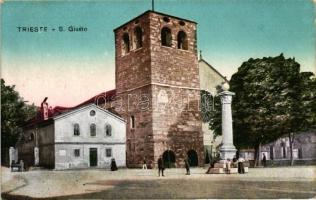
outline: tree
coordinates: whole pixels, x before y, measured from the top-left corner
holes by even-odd
[[[309,126],[311,123],[302,123],[305,121],[314,121],[307,117],[298,114],[305,112],[306,115],[311,115],[311,109],[306,109],[305,105],[301,104],[302,92],[310,94],[309,88],[303,86],[307,83],[306,75],[300,73],[300,65],[293,59],[287,59],[281,54],[281,56],[258,59],[250,59],[239,67],[238,72],[233,75],[230,81],[231,91],[236,93],[232,103],[234,136],[234,140],[237,148],[247,147],[251,147],[255,148],[256,161],[259,157],[260,147],[262,143],[267,143],[275,140],[286,133],[295,133]]]
[[[295,96],[292,98],[296,101],[293,103],[294,107],[288,108],[288,113],[292,114],[288,119],[284,121],[289,123],[285,123],[286,127],[290,144],[290,153],[291,165],[295,164],[294,163],[293,154],[293,146],[295,135],[301,131],[305,131],[311,127],[316,124],[316,105],[315,101],[316,93],[316,80],[315,75],[311,72],[301,72],[296,83],[295,82],[296,87]]]
[[[4,153],[11,146],[15,146],[16,143],[21,132],[21,126],[28,120],[32,118],[36,115],[36,107],[33,105],[27,105],[23,99],[15,89],[15,86],[6,86],[5,81],[1,78],[1,148]],[[3,152],[2,155],[2,160],[5,158]]]

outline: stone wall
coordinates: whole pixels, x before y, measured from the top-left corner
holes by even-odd
[[[54,168],[55,159],[54,154],[54,135],[55,137],[54,130],[54,125],[52,124],[49,125],[41,128],[39,130],[38,146],[39,148],[39,164],[40,166],[44,166],[50,168]]]
[[[54,166],[54,128],[53,124],[42,125],[40,124],[39,123],[38,127],[32,127],[24,130],[23,135],[23,139],[22,139],[18,142],[17,147],[19,155],[19,159],[21,160],[22,159],[27,167],[34,166],[34,149],[36,145],[36,143],[39,149],[39,165],[51,168],[55,167]]]
[[[199,163],[199,165],[202,165],[204,161],[203,142],[203,136],[201,130],[201,122],[199,108],[199,90],[191,90],[180,88],[173,88],[165,86],[153,85],[153,96],[154,94],[153,103],[153,132],[155,144],[155,160],[167,150],[172,150],[175,154],[177,167],[184,167],[184,160],[187,156],[188,150],[193,150],[197,152]],[[162,100],[160,94],[165,93],[168,98],[168,103],[166,103]]]
[[[116,62],[116,80],[117,98],[114,102],[113,106],[120,115],[127,120],[127,163],[128,167],[140,167],[145,157],[151,168],[156,164],[158,158],[165,150],[169,149],[175,152],[177,165],[181,166],[188,150],[196,150],[201,166],[204,159],[203,154],[203,138],[199,110],[200,92],[199,71],[198,66],[196,44],[196,24],[186,20],[154,12],[149,11],[114,30],[115,34]],[[127,33],[133,42],[133,31],[138,25],[143,31],[143,46],[137,49],[130,42],[131,50],[127,53],[123,52],[124,43],[123,36]],[[172,38],[171,47],[161,46],[161,31],[163,27],[168,27],[171,31]],[[180,30],[185,32],[187,36],[187,50],[178,49],[177,42],[177,35]],[[158,110],[160,105],[156,105],[158,96],[163,103],[167,104],[167,110],[162,112]],[[177,97],[191,98],[188,102],[179,104]],[[131,128],[131,116],[135,117],[135,128]],[[191,111],[184,111],[186,107],[191,107]],[[173,102],[169,102],[171,95],[173,95]],[[116,109],[119,107],[124,109]]]
[[[116,97],[115,101],[111,103],[117,113],[118,112],[127,121],[126,128],[126,146],[127,150],[126,154],[127,164],[128,167],[140,167],[145,158],[150,166],[154,164],[153,150],[154,150],[153,138],[152,123],[152,103],[151,86],[149,85],[141,88],[130,91],[124,92],[120,94]],[[132,121],[131,117],[134,117],[135,127],[132,127]]]

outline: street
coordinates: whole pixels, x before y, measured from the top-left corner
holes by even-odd
[[[4,173],[14,174],[12,178],[3,177],[7,179],[2,183],[3,194],[1,195],[6,199],[78,199],[124,199],[128,198],[137,199],[144,199],[153,198],[157,199],[184,198],[228,198],[232,199],[245,198],[310,198],[316,197],[316,188],[315,171],[316,167],[285,167],[281,168],[251,168],[249,173],[244,175],[236,174],[227,175],[223,174],[204,174],[205,168],[197,168],[191,169],[191,175],[184,175],[185,169],[166,169],[166,177],[157,177],[157,170],[123,169],[115,172],[100,170],[83,170],[61,171],[33,171],[22,173]]]

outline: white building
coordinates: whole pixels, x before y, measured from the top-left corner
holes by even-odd
[[[228,80],[221,74],[211,65],[207,62],[201,57],[200,56],[199,64],[200,86],[201,90],[207,91],[213,98],[218,95],[218,92],[220,87],[224,82],[228,83]],[[214,135],[213,130],[210,129],[209,124],[210,123],[204,123],[203,121],[202,126],[203,136],[203,140],[205,151],[205,155],[211,156],[210,155],[211,153],[214,154],[216,150],[221,143],[222,142],[222,138],[223,137],[219,136],[215,138]],[[212,106],[211,103],[210,106]],[[212,103],[214,102],[209,102]],[[207,155],[206,153],[207,150]]]
[[[106,168],[110,167],[111,158],[114,158],[118,167],[126,167],[126,123],[123,119],[104,109],[93,104],[89,104],[81,107],[75,108],[61,114],[51,117],[44,117],[44,120],[34,123],[30,126],[26,127],[22,138],[18,144],[19,159],[23,159],[29,165],[38,164],[40,166],[44,166],[56,169],[83,168],[95,167],[100,168]],[[36,152],[38,148],[38,154]]]

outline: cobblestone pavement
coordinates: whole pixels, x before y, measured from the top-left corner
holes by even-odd
[[[191,175],[185,175],[185,169],[167,169],[164,177],[158,177],[156,170],[122,169],[114,172],[98,169],[59,171],[51,171],[47,170],[11,173],[7,168],[2,168],[2,196],[7,199],[27,199],[28,197],[45,199],[49,198],[56,199],[62,199],[95,198],[99,199],[126,198],[140,199],[149,198],[229,198],[233,199],[240,198],[311,198],[316,197],[316,166],[310,166],[308,167],[257,168],[250,168],[248,174],[233,174],[229,175],[221,174],[205,174],[206,169],[202,168],[195,168],[191,169]]]

